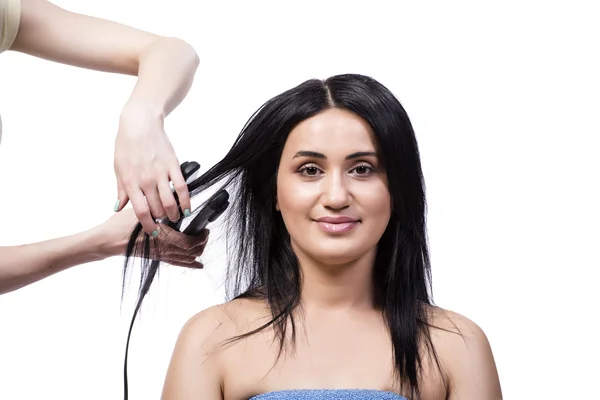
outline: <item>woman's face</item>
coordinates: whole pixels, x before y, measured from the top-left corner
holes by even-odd
[[[325,264],[340,264],[354,261],[374,249],[386,229],[391,213],[391,203],[385,172],[381,169],[371,128],[362,118],[346,110],[330,109],[302,122],[292,130],[283,149],[277,177],[277,208],[281,213],[295,251]]]

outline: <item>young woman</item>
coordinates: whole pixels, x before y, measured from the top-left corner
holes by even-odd
[[[373,79],[358,75],[337,75],[324,81],[310,80],[268,101],[248,122],[226,157],[189,186],[192,195],[220,182],[231,191],[232,204],[226,218],[231,255],[229,269],[233,300],[198,313],[185,324],[177,341],[163,391],[163,400],[220,399],[359,399],[496,400],[502,397],[497,371],[490,346],[482,330],[465,316],[433,306],[430,295],[430,273],[425,219],[426,207],[424,185],[416,139],[406,112],[390,91]]]

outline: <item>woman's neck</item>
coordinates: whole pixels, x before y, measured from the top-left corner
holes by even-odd
[[[374,293],[372,272],[376,254],[375,248],[360,258],[349,263],[332,265],[322,263],[308,256],[298,249],[294,249],[299,260],[302,280],[301,299],[304,308],[335,309],[372,309],[374,304]]]

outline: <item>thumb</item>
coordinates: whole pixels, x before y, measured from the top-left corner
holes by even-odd
[[[118,179],[117,184],[118,194],[117,199],[114,205],[114,212],[117,212],[123,209],[126,204],[128,203],[129,199],[129,198],[120,181]]]

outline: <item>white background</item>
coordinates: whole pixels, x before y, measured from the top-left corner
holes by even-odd
[[[600,71],[598,52],[599,29],[592,1],[416,2],[345,1],[251,2],[105,0],[95,1],[56,0],[57,4],[70,10],[108,18],[157,33],[181,37],[193,45],[202,59],[194,86],[185,102],[167,119],[167,129],[180,160],[199,160],[205,171],[226,153],[248,117],[267,99],[307,79],[349,72],[371,75],[391,89],[406,107],[418,136],[428,192],[435,303],[468,316],[484,329],[492,345],[506,399],[598,398],[599,351],[598,308],[599,227],[598,155]],[[0,57],[0,108],[5,126],[0,151],[0,244],[18,245],[75,233],[99,224],[111,215],[116,193],[112,156],[119,112],[136,79],[47,63],[21,54],[6,53]],[[122,361],[134,294],[130,291],[120,309],[121,258],[114,258],[72,269],[18,291],[0,296],[0,399],[117,399],[122,397]],[[183,323],[193,314],[224,299],[219,280],[224,267],[223,244],[214,230],[202,272],[165,267],[133,333],[129,370],[131,399],[158,399],[175,339]]]

